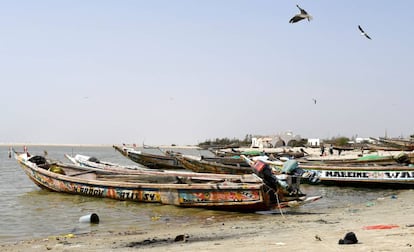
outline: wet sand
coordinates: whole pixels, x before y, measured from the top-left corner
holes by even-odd
[[[414,212],[412,208],[414,204],[414,190],[407,190],[397,195],[381,198],[360,204],[349,204],[342,208],[327,209],[317,212],[312,212],[311,206],[307,212],[285,210],[283,216],[278,210],[271,214],[256,216],[249,215],[245,218],[237,217],[233,220],[223,222],[214,218],[206,218],[202,223],[178,224],[163,223],[158,230],[145,231],[139,228],[121,231],[81,234],[51,237],[46,237],[42,239],[24,241],[0,246],[0,251],[137,251],[201,251],[414,251]],[[350,231],[354,232],[359,240],[358,244],[346,245],[338,245],[338,240],[344,238],[345,234]],[[391,229],[364,229],[364,227],[375,225],[397,225]]]

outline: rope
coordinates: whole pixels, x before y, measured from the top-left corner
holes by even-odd
[[[277,202],[280,213],[283,218],[286,218],[283,213],[280,203],[279,198],[277,191],[275,192],[274,193],[276,197]]]
[[[273,192],[276,197],[277,205],[280,213],[283,218],[286,218],[283,213],[279,198],[279,196],[277,192],[278,191],[276,191],[272,188],[264,183],[264,186],[269,189],[266,192],[268,195],[272,190]]]

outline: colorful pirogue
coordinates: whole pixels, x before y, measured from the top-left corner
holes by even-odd
[[[113,145],[113,148],[127,158],[143,166],[154,169],[171,169],[175,170],[184,168],[198,172],[211,172],[231,174],[242,174],[251,173],[250,167],[242,158],[228,157],[223,157],[215,156],[213,152],[205,150],[202,150],[206,155],[201,154],[200,156],[186,155],[180,152],[171,151],[171,150],[164,151],[156,147],[151,147],[157,149],[160,154],[154,154],[135,149],[131,147]],[[208,163],[209,168],[203,169],[204,168],[198,169],[189,168],[188,165],[184,164],[182,158],[186,157],[190,159],[199,158],[205,163]],[[233,167],[241,167],[240,171],[233,171]],[[221,166],[224,168],[218,168],[214,166]],[[185,163],[192,162],[194,161],[185,161]],[[243,172],[243,170],[247,170],[247,172]]]
[[[340,185],[364,187],[400,188],[414,188],[414,167],[411,165],[365,165],[342,165],[306,164],[300,164],[299,167],[306,170],[317,174],[320,184],[333,185],[339,186]]]
[[[232,174],[249,174],[253,172],[250,166],[245,166],[224,164],[222,163],[209,161],[205,160],[201,157],[190,156],[186,155],[176,155],[176,159],[180,161],[184,168],[195,172],[204,173]],[[246,165],[248,164],[245,162]]]
[[[184,168],[178,160],[173,156],[162,154],[162,155],[146,153],[140,151],[134,150],[136,149],[126,147],[122,147],[114,145],[113,148],[124,156],[133,161],[149,168],[158,169],[182,169]]]
[[[136,174],[119,171],[120,169],[106,169],[68,165],[58,162],[51,162],[42,156],[30,156],[27,152],[21,153],[15,153],[15,158],[32,181],[41,188],[56,192],[61,192],[89,196],[110,198],[120,200],[127,200],[139,202],[168,204],[183,207],[195,207],[211,209],[235,211],[256,211],[297,206],[317,200],[321,196],[306,197],[300,190],[298,181],[289,185],[292,180],[287,173],[281,179],[289,187],[281,187],[278,183],[270,184],[255,174],[243,175],[224,175],[215,174],[209,175],[205,174],[199,175],[195,173],[161,174],[154,175],[150,173]],[[280,180],[275,177],[275,181]]]

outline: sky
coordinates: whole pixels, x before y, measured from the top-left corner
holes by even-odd
[[[154,145],[190,145],[217,138],[243,138],[247,135],[272,135],[290,131],[305,138],[362,137],[407,137],[414,133],[413,98],[414,33],[412,15],[414,1],[407,1],[291,0],[212,0],[206,1],[184,0],[129,0],[117,1],[113,0],[17,1],[0,1],[0,86],[0,143],[107,144],[132,143]],[[305,20],[292,24],[288,21],[298,12],[297,3],[314,17],[310,22]],[[369,40],[359,34],[358,25],[362,26],[373,40]]]

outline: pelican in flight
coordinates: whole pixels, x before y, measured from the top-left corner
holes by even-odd
[[[366,33],[365,32],[361,27],[362,26],[358,25],[358,29],[360,30],[362,36],[364,36],[369,39],[371,40],[371,37]]]
[[[308,21],[312,20],[314,18],[310,15],[303,9],[298,5],[296,5],[297,7],[298,9],[299,7],[300,13],[295,15],[295,16],[290,19],[289,23],[295,23],[303,19],[308,19]]]

